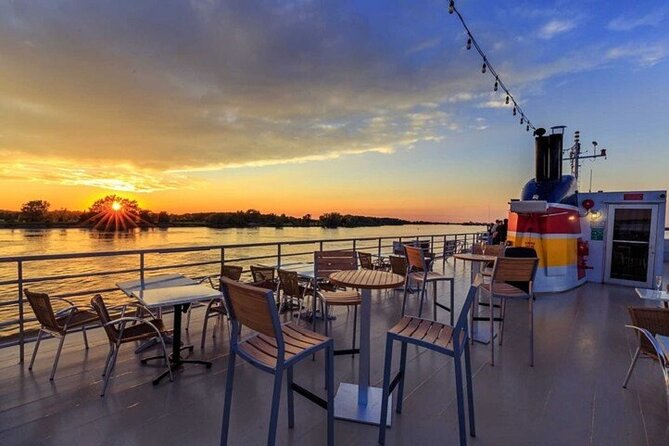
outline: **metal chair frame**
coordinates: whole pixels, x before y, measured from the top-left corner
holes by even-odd
[[[441,346],[434,343],[415,338],[394,333],[391,329],[387,334],[386,341],[382,403],[380,425],[378,442],[384,445],[388,405],[392,400],[391,394],[397,386],[396,411],[399,415],[402,410],[404,383],[406,372],[406,365],[407,345],[411,344],[444,354],[453,358],[455,374],[460,446],[465,446],[467,442],[467,432],[465,418],[464,388],[462,381],[462,357],[464,353],[469,425],[469,435],[475,438],[475,420],[470,347],[468,329],[468,312],[477,293],[477,287],[471,285],[456,324],[453,328],[450,343],[445,346]],[[391,374],[393,347],[395,341],[400,342],[401,346],[399,372],[391,379]],[[426,321],[425,319],[413,318],[418,321]]]
[[[227,316],[227,311],[221,298],[215,298],[208,302],[205,309],[202,333],[201,336],[201,349],[204,349],[209,318],[217,317],[217,323],[220,322],[222,316]],[[223,275],[215,277],[219,282],[218,289],[214,284],[213,279],[209,277],[209,281],[212,288],[220,290],[220,281],[221,277],[226,277],[236,281],[240,281],[243,270],[243,267],[234,265],[223,265]],[[190,321],[190,312],[193,307],[192,303],[189,309],[186,330],[187,332]],[[216,329],[213,330],[212,337],[216,338]],[[227,325],[229,329],[230,324],[228,319]]]
[[[663,350],[656,338],[646,329],[631,325],[625,325],[625,327],[638,331],[639,336],[644,336],[654,348],[664,378],[667,403],[667,409],[669,414],[669,359]],[[622,387],[626,388],[633,369],[640,354],[640,347],[638,347],[636,351]]]
[[[267,446],[274,446],[276,441],[276,433],[283,375],[286,371],[287,386],[288,424],[290,429],[294,427],[294,391],[327,411],[327,446],[334,446],[334,345],[332,339],[328,338],[322,343],[306,349],[286,360],[285,355],[286,348],[273,293],[269,290],[235,282],[223,277],[221,283],[225,303],[232,326],[227,373],[221,437],[220,446],[226,446],[228,442],[228,437],[236,357],[240,357],[255,367],[274,376],[273,392]],[[230,296],[235,286],[262,295],[266,301],[267,311],[271,320],[277,352],[276,365],[272,368],[250,355],[240,348],[240,334],[242,323],[237,319],[232,300]],[[295,364],[304,359],[323,349],[325,350],[325,369],[327,393],[327,401],[295,383],[293,379],[293,368]]]
[[[453,325],[454,321],[454,278],[429,271],[429,266],[426,262],[424,252],[422,248],[405,245],[405,254],[407,262],[407,272],[405,276],[404,292],[401,315],[405,315],[407,296],[409,292],[409,283],[412,279],[417,281],[420,286],[420,300],[418,317],[422,317],[423,306],[427,291],[427,286],[430,282],[433,287],[433,318],[437,320],[437,308],[444,309],[450,313],[450,324]],[[445,281],[449,282],[450,298],[450,307],[438,302],[437,295],[437,286],[439,281]]]
[[[144,324],[150,327],[159,341],[161,346],[170,381],[173,381],[173,377],[168,354],[162,333],[157,326],[150,321],[141,317],[125,316],[125,310],[127,306],[134,306],[147,312],[151,317],[155,319],[155,315],[146,307],[137,303],[124,305],[120,317],[109,321],[102,325],[108,337],[110,349],[105,361],[102,375],[104,379],[100,396],[104,398],[111,375],[115,367],[119,351],[122,344],[130,341],[124,340],[123,335],[125,328],[128,323],[135,323]],[[91,304],[102,320],[103,316],[100,312],[108,310],[101,295],[97,294],[91,301]],[[118,324],[116,339],[105,329],[108,327],[113,327]],[[157,358],[144,358],[141,363],[145,363],[148,360]],[[94,302],[99,299],[101,308]],[[153,333],[151,333],[148,337],[154,337]],[[158,383],[154,379],[154,385]]]
[[[66,317],[65,321],[60,331],[55,330],[48,327],[41,322],[28,370],[32,370],[41,341],[44,333],[60,339],[59,343],[50,375],[49,380],[53,382],[66,335],[70,332],[69,325],[72,317],[78,311],[78,307],[71,301],[65,298],[53,297],[47,297],[51,301],[56,300],[68,304],[68,307],[56,312],[51,309],[52,314],[55,321],[60,318]],[[81,328],[86,351],[89,349],[86,330],[86,324],[82,324]],[[23,292],[27,295],[32,293],[27,289]],[[94,322],[96,325],[99,321]]]

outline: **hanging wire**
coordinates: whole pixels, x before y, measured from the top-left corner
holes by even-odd
[[[526,130],[529,131],[529,129],[536,130],[536,128],[530,121],[523,110],[509,90],[500,78],[493,66],[490,64],[489,60],[472,34],[463,17],[459,10],[455,6],[455,0],[449,0],[449,4],[448,8],[449,14],[456,14],[465,30],[467,34],[467,39],[466,48],[469,50],[473,46],[482,58],[483,62],[481,72],[485,74],[487,70],[495,79],[494,91],[498,91],[499,87],[506,95],[505,104],[513,103],[513,115],[520,114],[521,116],[520,125],[526,123]]]

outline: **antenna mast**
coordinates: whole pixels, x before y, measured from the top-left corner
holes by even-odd
[[[586,159],[594,159],[602,157],[607,158],[607,149],[596,150],[598,145],[597,141],[592,141],[593,149],[591,155],[587,155],[588,151],[581,153],[580,132],[578,130],[574,132],[574,143],[571,148],[567,149],[569,151],[569,155],[567,158],[563,158],[563,161],[570,161],[572,174],[576,180],[576,185],[578,190],[579,173],[581,165],[581,160]]]

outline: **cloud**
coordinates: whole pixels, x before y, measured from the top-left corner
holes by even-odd
[[[634,61],[639,66],[643,68],[652,66],[664,60],[667,56],[667,49],[663,46],[659,44],[654,44],[634,45],[630,44],[611,48],[606,52],[606,58],[610,60],[627,59]]]
[[[659,9],[642,16],[634,18],[625,15],[616,18],[610,21],[607,26],[607,29],[614,31],[629,31],[641,27],[652,27],[656,26],[663,21],[669,12],[669,8],[665,7],[666,8]]]
[[[544,39],[550,39],[560,34],[570,31],[575,28],[577,24],[577,20],[557,19],[552,19],[539,29],[539,36]]]

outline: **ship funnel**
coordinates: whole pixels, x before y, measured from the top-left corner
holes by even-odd
[[[564,126],[551,127],[551,135],[546,135],[545,129],[540,128],[535,131],[535,170],[537,183],[557,181],[560,181],[562,177],[562,159],[563,137]]]

